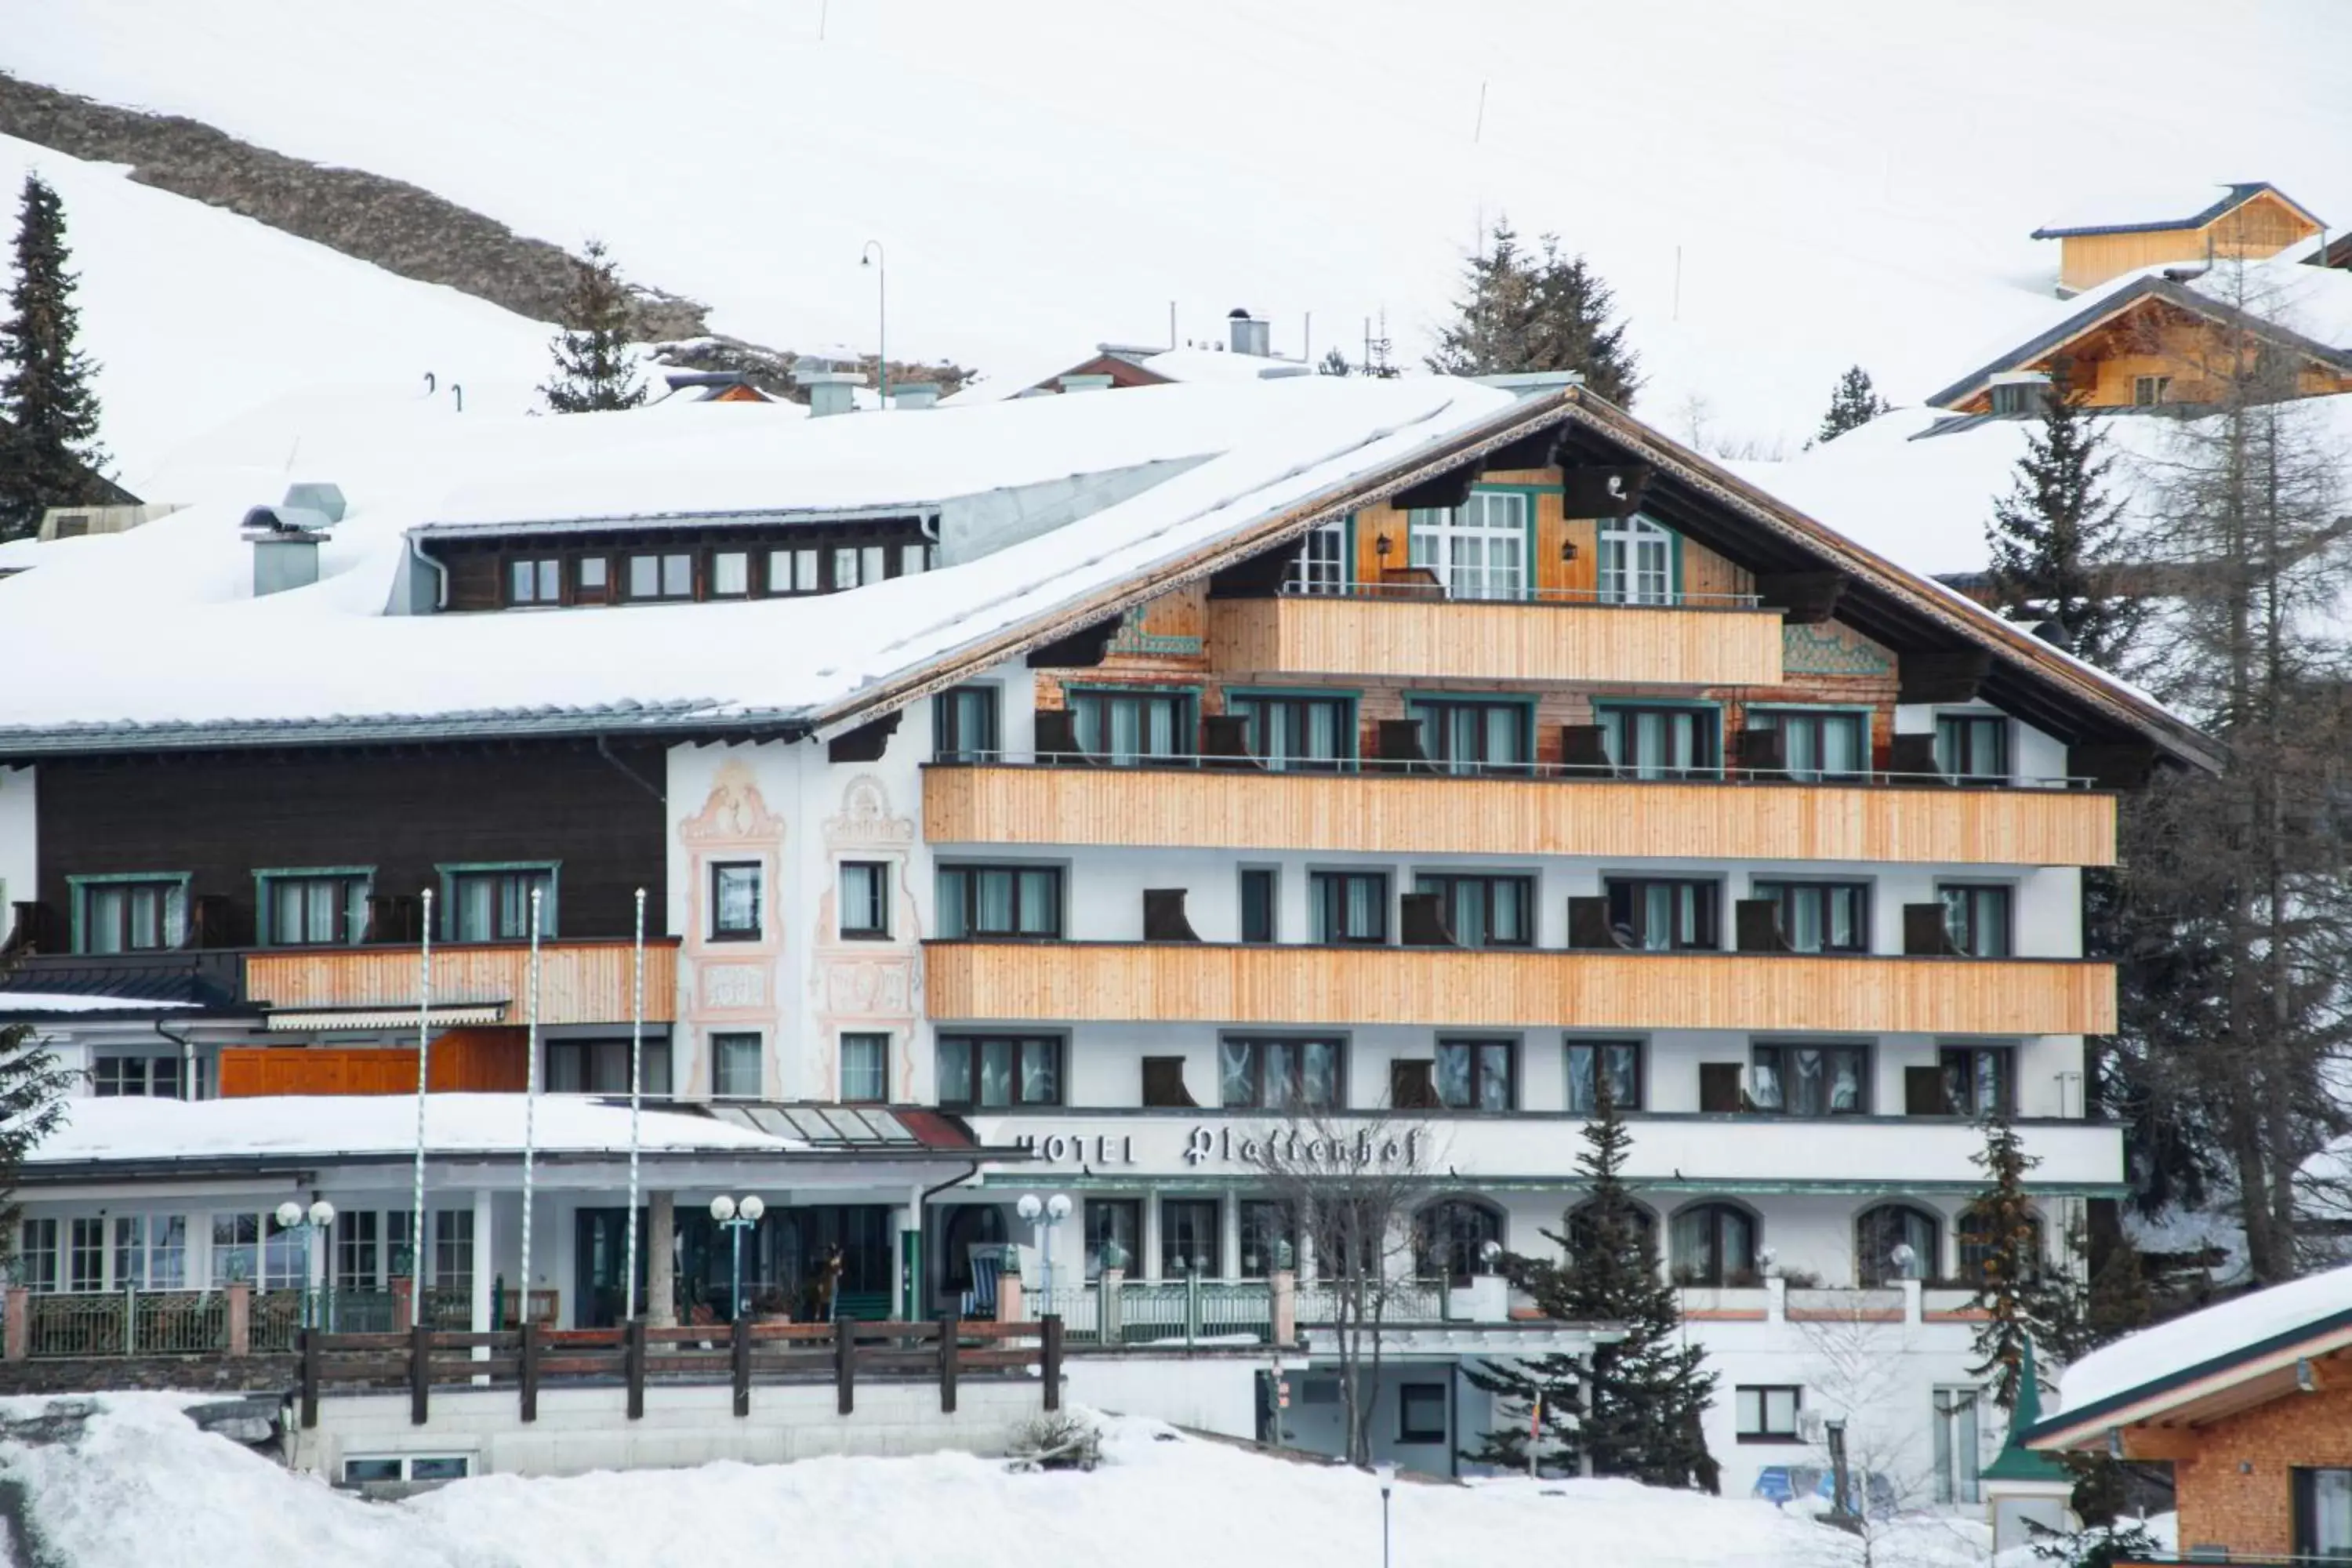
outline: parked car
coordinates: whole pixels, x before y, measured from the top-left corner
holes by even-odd
[[[1813,1495],[1817,1486],[1826,1483],[1826,1471],[1812,1466],[1768,1466],[1760,1469],[1750,1496],[1781,1506],[1797,1497]]]
[[[1810,1464],[1763,1467],[1750,1492],[1753,1497],[1782,1507],[1797,1498],[1816,1499],[1824,1506],[1832,1504],[1835,1490],[1832,1474],[1827,1468]],[[1890,1519],[1897,1510],[1897,1494],[1891,1481],[1882,1474],[1865,1471],[1849,1474],[1850,1509],[1860,1512],[1865,1495],[1871,1518]]]
[[[1895,1487],[1888,1478],[1877,1472],[1852,1471],[1848,1478],[1848,1511],[1853,1513],[1864,1512],[1863,1499],[1867,1496],[1867,1514],[1871,1519],[1884,1520],[1892,1518],[1897,1512],[1897,1496]],[[1812,1494],[1825,1503],[1833,1503],[1835,1489],[1833,1476],[1827,1470],[1821,1471]]]

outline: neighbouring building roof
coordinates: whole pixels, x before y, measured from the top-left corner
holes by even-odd
[[[2029,237],[2037,239],[2109,234],[2192,229],[2205,226],[2259,195],[2267,193],[2317,226],[2321,220],[2268,182],[2242,182],[2219,185],[2220,195],[2198,206],[2194,196],[2181,199],[2168,209],[2165,199],[2133,196],[2106,197],[2065,216],[2060,222],[2035,228]],[[2169,209],[2176,216],[2150,216]]]
[[[49,1014],[230,1009],[236,1005],[238,984],[235,956],[222,953],[166,952],[106,956],[102,959],[83,959],[61,955],[19,958],[0,980],[0,1011]]]

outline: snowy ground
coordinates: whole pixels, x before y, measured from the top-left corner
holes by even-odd
[[[586,1563],[784,1562],[884,1568],[1189,1568],[1277,1557],[1286,1568],[1362,1568],[1380,1560],[1381,1507],[1375,1482],[1360,1473],[1270,1459],[1138,1420],[1111,1420],[1105,1467],[1090,1474],[1011,1475],[1001,1463],[961,1455],[596,1475],[553,1481],[483,1477],[397,1504],[369,1504],[299,1477],[186,1423],[173,1395],[114,1395],[65,1440],[41,1440],[26,1425],[50,1400],[0,1400],[0,1489],[22,1485],[47,1561],[86,1568],[213,1568],[221,1563],[336,1564],[338,1568],[566,1568]],[[1831,1568],[1862,1560],[1859,1543],[1761,1503],[1650,1490],[1624,1481],[1399,1485],[1391,1503],[1396,1568],[1571,1561],[1628,1568]],[[1873,1543],[1880,1568],[1972,1568],[1985,1560],[1981,1525],[1937,1519],[1903,1525]]]

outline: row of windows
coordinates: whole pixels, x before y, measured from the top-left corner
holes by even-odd
[[[1700,1063],[1700,1110],[1812,1118],[1876,1114],[1872,1046],[1801,1041],[1756,1041],[1745,1061]],[[1343,1110],[1378,1090],[1350,1095],[1348,1077],[1349,1042],[1341,1037],[1228,1033],[1219,1037],[1215,1055],[1216,1105],[1222,1109],[1281,1111]],[[1012,1110],[1065,1105],[1066,1037],[1056,1034],[955,1034],[937,1037],[938,1102],[958,1110]],[[1503,1113],[1526,1110],[1521,1068],[1526,1043],[1515,1037],[1440,1037],[1428,1058],[1391,1058],[1385,1102],[1398,1108]],[[1934,1062],[1906,1072],[1904,1114],[1978,1117],[2015,1108],[2014,1050],[2007,1046],[1951,1045],[1938,1047]],[[1643,1042],[1571,1037],[1563,1043],[1563,1111],[1579,1115],[1597,1114],[1604,1089],[1620,1110],[1645,1110],[1651,1088]],[[1145,1058],[1145,1105],[1191,1105],[1181,1057]]]
[[[189,939],[189,874],[162,872],[71,879],[76,951],[98,954],[164,950],[184,946]],[[373,873],[366,868],[328,868],[258,872],[255,938],[264,946],[348,945],[370,938]],[[558,868],[552,862],[518,866],[443,867],[437,936],[455,942],[527,940],[534,893],[539,898],[541,935],[555,935]]]
[[[265,1291],[307,1288],[313,1237],[305,1226],[281,1226],[274,1213],[239,1211],[205,1215],[128,1215],[28,1218],[20,1224],[17,1261],[24,1285],[37,1292],[202,1289],[245,1282]],[[355,1210],[341,1212],[321,1245],[320,1268],[337,1289],[379,1291],[414,1272],[411,1212]],[[427,1285],[463,1295],[471,1291],[474,1250],[471,1210],[441,1210],[430,1214],[434,1246]],[[192,1261],[192,1237],[208,1240],[203,1261]]]
[[[509,608],[796,595],[837,592],[929,570],[934,563],[931,544],[918,542],[895,543],[828,543],[783,548],[690,547],[620,552],[544,551],[509,552],[499,558],[503,600]]]
[[[1408,510],[1402,579],[1389,563],[1393,545],[1384,537],[1377,546],[1386,589],[1424,587],[1455,600],[1521,600],[1533,596],[1534,500],[1530,491],[1475,489],[1459,508],[1417,509]],[[1645,518],[1637,515],[1600,521],[1594,596],[1601,604],[1664,605],[1676,602],[1679,540],[1672,531]],[[1318,530],[1304,538],[1289,575],[1290,591],[1313,595],[1355,592],[1348,550],[1348,522],[1343,520]]]

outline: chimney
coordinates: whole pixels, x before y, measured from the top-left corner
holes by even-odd
[[[856,373],[795,369],[794,378],[808,393],[812,416],[826,416],[849,413],[854,410],[854,390],[865,384],[865,378]]]
[[[1057,378],[1063,393],[1076,393],[1111,389],[1114,384],[1113,377],[1108,374],[1069,374]]]
[[[1254,318],[1246,309],[1236,308],[1228,314],[1231,352],[1260,357],[1270,357],[1270,324],[1265,321]]]
[[[929,409],[936,406],[940,396],[938,384],[925,383],[900,383],[894,387],[891,395],[893,408],[900,410]]]
[[[287,500],[277,505],[250,508],[242,521],[242,535],[254,545],[253,591],[256,597],[310,585],[319,581],[319,547],[343,515],[344,504],[337,486],[310,484],[289,487]]]

